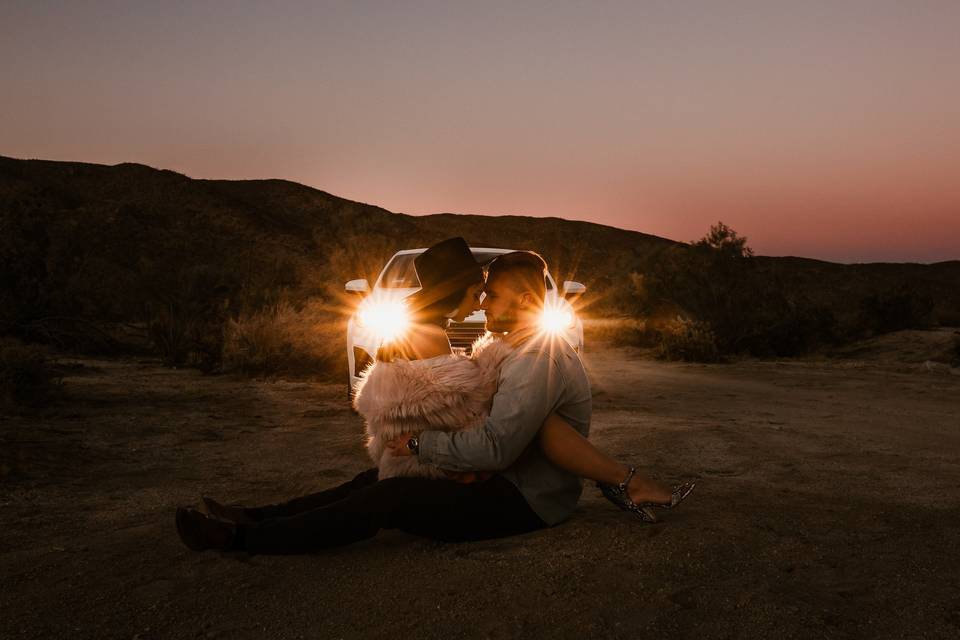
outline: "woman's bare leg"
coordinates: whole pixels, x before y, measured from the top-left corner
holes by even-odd
[[[599,450],[567,422],[555,414],[551,414],[546,420],[539,431],[539,440],[541,448],[549,460],[563,469],[584,478],[609,484],[618,484],[623,481],[628,472],[628,467],[614,460]],[[642,475],[638,472],[634,474],[628,487],[629,496],[635,503],[650,502],[664,504],[671,503],[671,487]]]

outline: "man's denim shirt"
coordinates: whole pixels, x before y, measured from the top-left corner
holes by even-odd
[[[546,418],[555,412],[583,435],[588,437],[592,407],[589,383],[579,356],[562,337],[551,338],[533,338],[521,344],[504,361],[500,370],[498,389],[494,396],[489,416],[481,428],[451,432],[425,431],[419,436],[420,460],[453,471],[497,471],[517,487],[533,510],[550,526],[570,517],[582,492],[580,478],[559,468],[548,461],[540,447],[536,436]]]

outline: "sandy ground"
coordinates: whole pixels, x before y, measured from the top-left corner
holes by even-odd
[[[246,503],[267,502],[341,482],[365,467],[360,421],[347,408],[341,386],[306,382],[255,381],[162,368],[152,361],[74,360],[65,384],[69,400],[48,411],[0,418],[0,638],[82,637],[97,638],[344,638],[677,637],[704,638],[957,638],[960,632],[960,370],[923,363],[924,348],[900,358],[894,340],[851,351],[846,359],[699,365],[655,363],[636,351],[595,347],[586,356],[596,396],[593,438],[597,445],[668,480],[696,477],[699,487],[687,503],[652,527],[638,524],[587,487],[574,518],[557,527],[521,537],[468,544],[438,544],[393,531],[340,550],[293,558],[190,552],[180,544],[173,526],[174,506],[194,502],[201,492]],[[902,335],[901,346],[944,339],[946,333]]]

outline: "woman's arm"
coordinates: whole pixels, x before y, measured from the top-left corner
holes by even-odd
[[[542,425],[538,433],[539,445],[546,456],[552,463],[563,469],[580,477],[611,484],[619,484],[627,474],[628,467],[611,458],[602,452],[561,417],[554,413],[549,415]],[[387,447],[393,455],[404,456],[412,454],[406,444],[412,434],[407,433],[386,443]],[[465,472],[463,477],[469,477],[469,472]]]
[[[539,444],[546,457],[554,464],[563,469],[580,477],[611,484],[621,483],[628,472],[628,467],[614,460],[599,450],[587,439],[556,413],[547,416],[539,432]]]

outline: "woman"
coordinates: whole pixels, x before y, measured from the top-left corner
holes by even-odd
[[[483,481],[489,474],[451,474],[417,463],[416,458],[391,456],[390,440],[401,433],[415,433],[425,429],[473,428],[482,424],[496,388],[497,365],[509,352],[509,347],[497,340],[484,340],[471,358],[453,354],[445,330],[450,320],[461,321],[479,306],[484,274],[461,237],[435,244],[417,258],[415,263],[422,289],[407,299],[413,320],[402,341],[390,345],[378,352],[378,361],[364,377],[354,402],[366,423],[369,440],[368,451],[379,467],[367,470],[341,486],[276,505],[248,508],[223,505],[204,496],[201,508],[214,518],[240,524],[261,524],[272,519],[296,516],[337,503],[356,491],[390,477],[403,476],[450,477],[465,483]],[[539,445],[550,461],[571,473],[596,481],[608,499],[646,522],[657,521],[651,507],[669,508],[679,503],[693,488],[692,483],[673,488],[636,474],[635,469],[618,463],[596,449],[591,443],[559,416],[550,415],[538,432]],[[204,517],[188,509],[177,510],[178,533],[190,548],[211,548],[194,546],[186,526]],[[463,267],[451,270],[448,265],[455,263]]]

